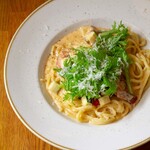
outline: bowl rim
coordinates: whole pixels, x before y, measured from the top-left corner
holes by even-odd
[[[25,23],[29,20],[31,16],[35,14],[35,13],[46,5],[49,4],[49,3],[55,1],[53,0],[48,0],[39,6],[28,15],[25,19],[20,25],[17,29],[12,38],[10,41],[10,42],[6,51],[6,53],[4,63],[4,75],[3,73],[4,81],[4,85],[7,97],[10,104],[12,108],[16,115],[26,128],[39,138],[45,142],[51,145],[61,149],[63,148],[65,150],[72,150],[71,148],[65,147],[56,143],[52,141],[51,141],[43,136],[37,132],[26,122],[18,111],[14,104],[10,94],[7,80],[7,64],[11,47],[13,43],[14,42],[17,35]],[[146,139],[133,145],[123,148],[122,150],[132,149],[140,146],[144,144],[145,144],[150,141],[150,137]]]

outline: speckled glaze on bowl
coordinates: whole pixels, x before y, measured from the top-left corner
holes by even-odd
[[[43,75],[43,69],[47,58],[50,52],[50,46],[66,34],[72,31],[76,28],[82,25],[93,25],[103,27],[110,27],[114,20],[118,22],[121,20],[135,31],[146,37],[149,41],[150,35],[150,2],[147,0],[139,1],[141,0],[106,0],[108,1],[100,0],[55,0],[51,2],[49,0],[32,13],[21,25],[16,32],[8,48],[5,61],[4,70],[4,79],[7,95],[11,105],[16,114],[26,127],[32,132],[43,140],[53,145],[62,149],[94,150],[101,149],[130,149],[138,146],[150,140],[150,116],[149,118],[150,110],[149,108],[150,104],[150,88],[145,94],[140,102],[131,113],[118,122],[102,126],[95,126],[87,124],[78,123],[69,119],[63,115],[59,113],[53,104],[51,99],[46,93],[43,85],[41,84],[40,79]],[[148,42],[147,48],[150,47]]]

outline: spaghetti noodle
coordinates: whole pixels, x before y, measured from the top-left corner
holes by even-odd
[[[64,68],[64,60],[71,56],[75,56],[75,52],[71,49],[82,46],[86,47],[90,47],[94,44],[95,40],[95,34],[93,34],[93,31],[98,33],[104,30],[90,26],[83,26],[62,38],[62,39],[52,46],[51,54],[48,59],[45,69],[45,80],[46,88],[49,93],[52,97],[60,112],[62,112],[68,116],[80,122],[87,122],[93,124],[107,124],[118,120],[122,118],[128,114],[140,100],[145,90],[149,87],[150,83],[150,50],[144,50],[143,48],[146,44],[146,40],[141,37],[135,33],[129,31],[129,35],[127,38],[128,45],[127,43],[126,51],[131,60],[131,63],[129,69],[130,80],[132,88],[132,94],[137,97],[136,101],[132,102],[127,101],[121,97],[117,97],[117,94],[112,94],[114,95],[108,96],[104,95],[100,97],[100,105],[94,104],[87,102],[86,97],[77,97],[73,100],[64,100],[64,95],[68,92],[61,86],[61,82],[65,80],[54,68]],[[121,94],[124,95],[124,93]]]

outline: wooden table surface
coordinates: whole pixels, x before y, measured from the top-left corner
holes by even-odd
[[[0,0],[0,62],[0,94],[0,150],[58,150],[58,149],[44,142],[31,133],[20,121],[15,114],[11,107],[6,95],[4,86],[3,77],[3,70],[4,60],[8,45],[14,33],[23,20],[35,9],[40,5],[46,1],[47,0]],[[150,149],[150,142],[149,142],[135,149],[138,150],[146,150]]]

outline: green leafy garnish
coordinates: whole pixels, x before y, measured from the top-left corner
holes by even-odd
[[[64,99],[70,99],[74,100],[76,98],[80,98],[85,96],[89,102],[92,99],[98,98],[102,95],[106,95],[111,96],[116,92],[117,88],[117,83],[121,74],[123,73],[125,75],[129,92],[132,93],[129,77],[128,68],[129,70],[129,58],[125,50],[127,43],[128,29],[121,23],[117,26],[115,22],[111,30],[102,32],[98,34],[95,44],[91,48],[87,47],[78,47],[75,51],[75,55],[69,58],[64,61],[64,67],[61,69],[56,69],[60,76],[64,77],[62,84],[64,88],[67,92]]]

